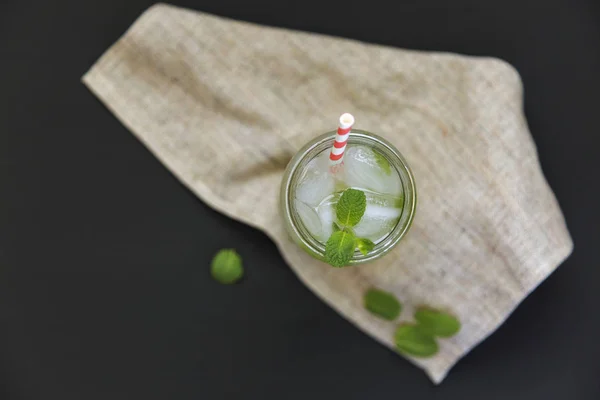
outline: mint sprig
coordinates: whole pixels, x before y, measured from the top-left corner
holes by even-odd
[[[415,322],[404,322],[397,326],[394,335],[395,348],[404,355],[415,357],[431,357],[438,353],[439,347],[437,339],[450,337],[456,335],[461,329],[460,321],[454,315],[426,306],[421,306],[416,309],[414,313]],[[394,294],[371,287],[364,295],[364,305],[366,310],[379,317],[391,321],[395,320],[400,314],[402,306]]]
[[[358,224],[364,215],[366,208],[366,196],[364,192],[356,189],[349,188],[344,191],[335,206],[336,221],[333,222],[333,233],[326,242],[325,251],[325,261],[335,267],[347,266],[357,248],[364,255],[373,250],[375,245],[371,240],[364,238],[357,238],[353,232],[352,227]]]

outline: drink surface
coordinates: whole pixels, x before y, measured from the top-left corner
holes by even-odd
[[[333,175],[329,170],[329,150],[325,150],[308,162],[303,171],[295,190],[294,206],[304,226],[314,238],[324,244],[336,228],[335,206],[343,191],[348,188],[358,189],[365,193],[367,203],[366,210],[361,220],[353,229],[357,237],[367,238],[376,243],[380,242],[392,232],[400,218],[404,201],[402,181],[396,170],[383,155],[368,146],[348,144],[344,155],[342,168]]]

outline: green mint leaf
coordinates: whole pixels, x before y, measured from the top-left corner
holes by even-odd
[[[447,313],[429,308],[423,307],[416,310],[414,317],[418,324],[421,331],[429,335],[441,337],[450,337],[456,334],[461,329],[461,324],[457,318]]]
[[[336,206],[336,214],[338,221],[342,226],[351,227],[357,225],[366,210],[366,197],[363,191],[349,188],[343,192]]]
[[[241,257],[232,249],[221,249],[214,257],[211,264],[211,274],[214,279],[220,283],[225,284],[231,284],[236,282],[242,278],[244,272]]]
[[[326,262],[335,267],[343,267],[347,265],[354,253],[356,239],[354,233],[347,229],[343,229],[335,232],[331,235],[326,244],[325,254]]]
[[[373,150],[375,157],[376,162],[381,169],[388,175],[390,175],[392,171],[391,166],[387,158],[376,150]]]
[[[394,340],[397,348],[402,354],[418,357],[429,357],[434,355],[438,352],[439,347],[434,337],[421,331],[417,325],[407,323],[399,325],[395,333]]]
[[[400,303],[393,294],[377,289],[369,289],[364,296],[364,304],[366,309],[372,313],[386,320],[394,320],[399,316],[402,307]]]
[[[363,255],[367,255],[369,253],[368,252],[372,251],[375,245],[371,240],[364,238],[357,238],[356,243],[358,249]]]

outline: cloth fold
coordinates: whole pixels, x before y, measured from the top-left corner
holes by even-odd
[[[160,4],[146,11],[85,75],[83,81],[168,169],[202,200],[220,212],[266,232],[277,245],[286,262],[314,293],[368,334],[393,350],[393,333],[399,322],[412,320],[413,310],[421,304],[448,310],[460,318],[463,327],[457,336],[440,342],[440,352],[432,358],[409,358],[438,384],[460,358],[500,326],[519,303],[571,253],[573,245],[557,202],[543,175],[522,110],[522,86],[518,74],[509,64],[496,59],[402,50],[326,36],[259,26]],[[412,168],[417,185],[418,199],[416,218],[410,232],[391,253],[376,262],[362,266],[335,269],[311,258],[288,238],[278,209],[280,184],[284,168],[293,154],[311,138],[335,128],[337,117],[348,110],[358,118],[355,126],[384,136],[401,151]],[[390,322],[379,319],[363,309],[363,295],[370,286],[394,293],[404,305],[399,321]]]

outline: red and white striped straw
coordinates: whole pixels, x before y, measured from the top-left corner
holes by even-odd
[[[342,163],[343,159],[344,153],[350,132],[355,121],[354,117],[350,113],[345,113],[340,116],[339,120],[339,124],[337,132],[333,146],[330,153],[330,165],[334,167]]]

